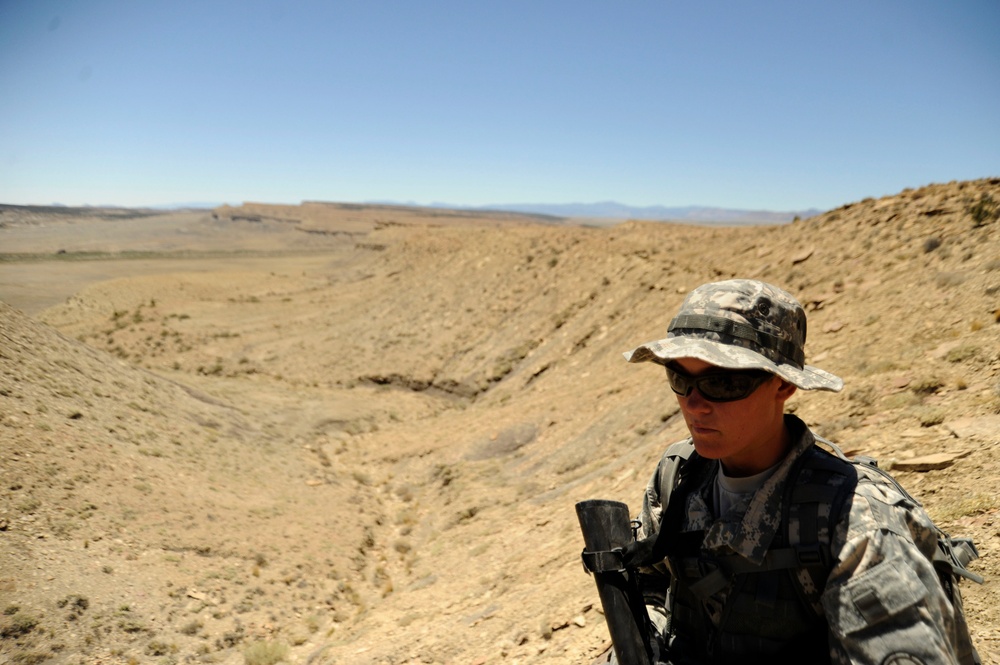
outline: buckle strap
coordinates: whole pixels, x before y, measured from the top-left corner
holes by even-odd
[[[814,544],[769,550],[759,565],[735,554],[711,558],[717,567],[706,575],[688,585],[688,589],[701,601],[726,588],[736,575],[759,573],[780,570],[818,567],[823,568],[830,567],[829,556],[827,549],[818,544]],[[691,567],[697,566],[698,558],[672,562],[672,568],[677,571],[684,570],[685,562]]]
[[[717,568],[710,573],[696,582],[689,585],[689,591],[699,599],[703,601],[726,587],[730,582],[730,576],[723,572],[722,568]]]
[[[966,568],[969,562],[979,558],[979,554],[972,540],[968,538],[953,538],[942,535],[938,539],[938,545],[934,557],[934,563],[949,568],[954,574],[971,580],[979,584],[983,584],[983,577]]]
[[[607,551],[582,551],[581,556],[584,569],[589,573],[595,573],[620,572],[625,570],[623,555],[623,551],[620,547]]]

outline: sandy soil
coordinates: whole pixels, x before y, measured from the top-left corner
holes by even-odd
[[[593,497],[621,500],[637,508],[644,482],[665,446],[685,434],[675,403],[655,367],[628,366],[620,352],[661,335],[686,291],[708,280],[740,276],[764,278],[793,291],[811,311],[807,359],[845,378],[842,394],[796,394],[790,407],[820,433],[853,452],[878,457],[948,531],[975,538],[982,557],[972,565],[987,583],[961,585],[976,641],[987,662],[1000,664],[1000,498],[1000,221],[981,197],[1000,202],[1000,179],[935,185],[844,206],[814,218],[776,227],[726,228],[631,222],[607,228],[580,227],[566,220],[315,204],[145,215],[0,208],[0,663],[315,663],[586,663],[609,644],[593,581],[582,572],[575,502]],[[920,458],[937,453],[943,461],[923,472]]]

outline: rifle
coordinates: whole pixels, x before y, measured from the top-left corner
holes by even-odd
[[[584,539],[585,548],[581,554],[585,570],[594,576],[616,658],[621,665],[651,665],[654,661],[649,635],[649,621],[644,602],[636,580],[636,571],[625,566],[622,549],[634,541],[628,506],[621,502],[606,500],[586,500],[575,505]]]

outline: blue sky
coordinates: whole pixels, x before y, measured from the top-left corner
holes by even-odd
[[[1000,175],[1000,2],[989,0],[947,2],[918,0],[614,2],[522,0],[273,1],[5,0],[0,3],[0,203],[150,205],[189,202],[390,201],[466,205],[616,201],[631,205],[694,205],[777,210],[825,209],[932,183]]]

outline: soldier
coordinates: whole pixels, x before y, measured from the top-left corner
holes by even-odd
[[[840,391],[844,382],[833,374],[805,364],[806,315],[801,305],[787,292],[757,280],[732,280],[702,285],[687,296],[664,339],[644,344],[624,355],[630,363],[650,361],[665,367],[668,384],[675,394],[691,437],[667,449],[645,491],[637,540],[647,545],[625,555],[641,565],[638,577],[656,644],[654,658],[667,663],[863,663],[901,665],[977,662],[950,567],[934,565],[942,535],[922,508],[892,478],[872,465],[852,463],[817,446],[817,438],[799,418],[784,412],[785,403],[798,389]]]

